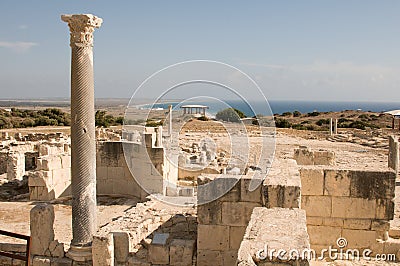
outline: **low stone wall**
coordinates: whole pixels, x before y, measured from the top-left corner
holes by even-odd
[[[58,155],[50,155],[39,157],[37,160],[37,165],[36,170],[29,172],[28,177],[28,182],[30,194],[30,200],[36,200],[45,201],[52,200],[59,197],[72,195],[70,186],[71,182],[71,156],[65,153]]]
[[[97,194],[118,195],[131,196],[143,199],[150,193],[163,193],[163,166],[164,154],[162,148],[152,149],[151,147],[148,152],[143,145],[133,142],[120,142],[122,141],[110,142],[97,142],[97,166],[96,170],[97,180]],[[146,156],[150,156],[154,163],[154,165],[150,159]]]
[[[93,265],[115,265],[110,263],[115,257],[116,265],[171,265],[192,266],[195,255],[197,228],[197,223],[194,208],[166,208],[156,201],[151,200],[143,203],[140,203],[126,211],[123,217],[111,222],[99,230],[94,238],[93,247]]]
[[[214,195],[223,195],[222,197],[198,206],[198,227],[197,250],[197,266],[211,265],[215,266],[222,265],[235,265],[237,257],[237,253],[252,212],[254,207],[262,206],[262,188],[260,179],[256,189],[250,192],[248,188],[252,181],[252,176],[224,175],[204,175],[198,177],[198,202],[212,200]],[[224,194],[225,190],[228,193]]]
[[[323,150],[313,151],[305,146],[301,146],[300,148],[294,150],[294,158],[296,161],[298,165],[335,165],[335,153],[331,151]]]
[[[331,245],[334,246],[338,238],[342,237],[346,239],[348,243],[347,248],[367,248],[376,251],[376,240],[381,239],[386,240],[388,235],[389,226],[389,222],[393,217],[394,210],[395,182],[396,176],[393,171],[379,172],[367,171],[345,170],[321,169],[309,167],[300,169],[302,186],[302,208],[307,212],[307,224],[310,241],[312,248],[319,250],[326,248]]]
[[[263,183],[264,206],[268,208],[278,207],[283,208],[300,208],[301,196],[301,185],[300,174],[295,160],[289,159],[283,160],[275,159],[272,166],[270,170]]]
[[[269,266],[270,265],[309,265],[308,252],[310,248],[309,239],[306,226],[306,215],[304,210],[298,209],[276,208],[271,209],[263,207],[256,207],[253,211],[238,253],[238,265],[242,266],[251,265]]]

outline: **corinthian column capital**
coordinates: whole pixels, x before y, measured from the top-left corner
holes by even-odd
[[[79,46],[77,47],[93,46],[93,33],[95,28],[99,28],[101,25],[103,20],[91,14],[76,14],[72,15],[62,15],[61,17],[62,21],[67,22],[70,29],[70,47]]]

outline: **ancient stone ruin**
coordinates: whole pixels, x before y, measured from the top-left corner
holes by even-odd
[[[355,153],[362,161],[371,155],[349,150],[345,154],[324,147],[322,142],[316,142],[321,147],[281,144],[273,161],[257,163],[257,156],[245,163],[220,145],[228,134],[217,132],[184,132],[178,149],[170,144],[180,138],[172,134],[172,117],[167,131],[162,127],[138,127],[133,130],[95,129],[94,121],[92,45],[94,29],[100,27],[102,20],[92,15],[66,15],[61,18],[69,24],[72,50],[71,77],[71,96],[73,121],[70,136],[62,134],[17,134],[11,138],[5,131],[2,137],[0,159],[0,174],[9,181],[26,181],[29,188],[29,201],[36,205],[30,210],[30,265],[143,265],[215,266],[248,265],[307,265],[318,256],[326,257],[325,249],[331,246],[345,250],[371,250],[370,255],[383,254],[399,256],[400,244],[400,230],[390,227],[394,218],[396,181],[399,161],[398,137],[390,136],[388,158],[379,169],[372,169],[342,158]],[[121,214],[102,224],[95,223],[98,207],[96,195],[136,199]],[[56,238],[54,201],[70,199],[72,207],[72,238],[69,243]],[[1,243],[0,248],[16,254],[22,254],[26,245]],[[261,133],[254,129],[248,133],[254,147],[259,144]],[[1,265],[22,265],[14,259],[0,257]],[[275,133],[265,137],[275,141]]]

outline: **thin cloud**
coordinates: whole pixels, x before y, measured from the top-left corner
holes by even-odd
[[[18,29],[23,30],[29,29],[28,28],[28,26],[24,24],[21,25],[20,26],[19,24]]]
[[[21,53],[26,52],[32,48],[33,47],[38,45],[38,43],[30,42],[4,42],[0,41],[0,48],[4,48],[13,50],[15,52]]]

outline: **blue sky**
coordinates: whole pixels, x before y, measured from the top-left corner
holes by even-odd
[[[269,100],[400,101],[400,1],[392,0],[371,1],[367,0],[300,1],[106,1],[2,0],[0,4],[0,98],[69,97],[70,52],[68,27],[60,18],[60,14],[81,13],[91,13],[104,19],[103,26],[95,31],[94,44],[96,98],[118,97],[129,98],[142,81],[158,70],[172,64],[186,60],[201,59],[215,60],[230,64],[244,71],[258,83]],[[154,97],[150,88],[148,95]]]

